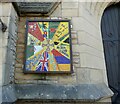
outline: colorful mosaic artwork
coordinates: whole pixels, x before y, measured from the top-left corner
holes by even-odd
[[[26,54],[25,65],[25,72],[45,73],[50,72],[71,72],[71,47],[70,42],[71,44],[70,37],[70,26],[69,21],[66,20],[62,21],[58,20],[60,21],[55,20],[45,21],[41,20],[43,21],[27,21],[27,27],[26,31],[27,35]]]

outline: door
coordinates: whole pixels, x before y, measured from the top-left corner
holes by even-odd
[[[104,12],[103,16],[102,17],[101,25],[101,29],[103,41],[104,49],[106,64],[108,80],[109,86],[114,93],[114,96],[112,98],[113,103],[118,104],[118,103],[120,104],[120,3],[118,4],[109,6]]]

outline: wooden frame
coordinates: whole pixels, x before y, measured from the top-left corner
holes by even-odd
[[[71,73],[73,72],[72,65],[72,50],[71,35],[70,20],[27,20],[26,23],[26,45],[24,67],[24,73]]]

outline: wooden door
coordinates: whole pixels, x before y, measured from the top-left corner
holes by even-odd
[[[107,74],[108,78],[109,86],[112,90],[114,92],[114,96],[112,97],[112,101],[116,104],[117,104],[120,98],[120,2],[119,4],[113,5],[112,5],[105,10],[102,18],[101,25],[101,29],[103,41],[105,57],[107,70]],[[120,104],[120,102],[118,103]]]

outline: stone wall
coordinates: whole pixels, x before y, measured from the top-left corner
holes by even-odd
[[[112,92],[109,89],[107,85],[107,78],[105,62],[104,55],[103,46],[100,27],[101,19],[102,14],[105,8],[109,3],[105,2],[80,2],[77,0],[74,2],[71,0],[71,2],[66,2],[62,1],[58,6],[54,12],[48,17],[20,17],[20,18],[18,22],[18,32],[17,37],[13,39],[13,40],[17,38],[16,53],[15,73],[15,81],[16,95],[18,99],[50,99],[54,100],[58,96],[59,100],[64,99],[76,99],[81,100],[86,99],[86,101],[97,101],[102,99],[100,98],[104,98],[106,102],[110,102],[110,97],[112,96]],[[25,54],[24,55],[25,47],[25,25],[26,19],[51,19],[58,19],[58,17],[62,18],[63,19],[70,19],[73,28],[71,29],[72,41],[73,66],[74,72],[73,74],[41,74],[24,74],[23,71],[24,60]],[[6,83],[10,83],[12,81],[8,79],[11,77],[6,73],[6,74],[2,74],[7,78]],[[11,29],[11,28],[7,29],[10,31],[14,30],[15,32],[16,28]],[[6,50],[3,54],[9,50],[9,46],[8,48],[4,48]],[[10,21],[11,16],[9,16],[8,15],[9,19],[8,25],[9,24],[11,20]],[[15,52],[16,51],[11,51],[10,54]],[[9,3],[5,5],[11,5],[11,3]],[[8,37],[8,33],[10,32],[6,32]],[[6,39],[8,43],[8,41],[10,39]],[[8,70],[8,68],[3,69]],[[56,89],[57,93],[54,91]],[[13,10],[11,9],[6,9],[9,10]],[[4,65],[7,67],[7,64]],[[14,68],[11,70],[14,71]],[[44,90],[40,90],[40,88],[42,89]],[[9,71],[6,72],[8,72],[9,75]],[[13,56],[15,55],[10,55]],[[15,61],[10,61],[13,62]],[[65,98],[62,97],[64,96]],[[3,50],[3,46],[2,49]]]
[[[0,79],[1,81],[2,79],[2,97],[1,97],[3,101],[3,102],[7,100],[12,101],[13,101],[17,98],[13,97],[15,96],[14,91],[14,89],[10,86],[13,86],[14,82],[14,74],[15,64],[16,52],[16,48],[17,32],[17,23],[18,17],[15,10],[12,5],[11,3],[0,3],[0,9],[1,7],[0,18],[2,19],[3,23],[5,23],[7,26],[7,30],[4,32],[3,33],[0,29],[0,43],[1,41],[0,50],[0,61],[1,59],[0,68],[1,74],[0,76],[2,76]]]
[[[3,22],[7,25],[7,29],[6,32],[5,32],[1,34],[2,36],[2,47],[3,45],[2,54],[2,60],[3,58],[2,62],[3,68],[2,66],[3,70],[3,76],[4,74],[3,81],[3,85],[8,85],[6,84],[13,83],[14,81],[14,68],[15,64],[16,52],[16,48],[17,32],[17,20],[18,18],[16,13],[12,5],[13,4],[6,3],[2,3],[2,16],[1,18]]]
[[[21,87],[21,84],[34,84],[37,86],[36,84],[40,84],[61,85],[78,85],[83,84],[88,85],[88,86],[93,84],[97,85],[101,84],[102,85],[107,85],[107,79],[105,62],[101,35],[100,24],[100,18],[98,12],[95,11],[99,10],[99,8],[103,6],[103,3],[77,2],[79,1],[73,2],[64,2],[62,1],[58,6],[58,8],[49,16],[51,17],[20,17],[18,28],[18,32],[17,51],[17,59],[15,67],[16,67],[15,72],[15,83],[20,85]],[[25,25],[26,19],[31,19],[33,20],[37,18],[38,19],[58,19],[59,17],[63,19],[70,19],[73,28],[71,29],[72,41],[73,66],[74,72],[73,74],[44,74],[24,74],[23,71],[24,59],[25,53],[24,55],[25,47]],[[97,10],[97,5],[99,5],[99,7]],[[108,92],[110,91],[108,87]],[[107,95],[110,96],[109,94],[112,92]],[[26,89],[27,91],[27,86]]]
[[[25,53],[24,55],[25,47],[25,27],[26,19],[40,19],[42,18],[47,19],[44,17],[20,17],[18,31],[17,51],[17,57],[15,75],[15,82],[18,83],[48,83],[67,84],[76,84],[95,83],[100,83],[105,82],[107,85],[107,80],[106,75],[103,75],[106,69],[105,67],[104,56],[102,40],[99,28],[99,18],[97,18],[97,16],[88,9],[87,5],[89,5],[89,3],[75,2],[62,2],[58,7],[51,15],[51,16],[46,18],[50,19],[49,18],[53,19],[55,18],[62,17],[62,19],[70,19],[73,26],[72,30],[71,28],[72,41],[72,45],[73,51],[72,49],[73,59],[73,65],[74,73],[70,75],[62,74],[63,75],[56,74],[58,75],[52,75],[46,74],[48,75],[29,74],[25,74],[23,73],[24,59]]]
[[[64,84],[76,84],[76,75],[74,71],[74,73],[70,75],[71,74],[49,74],[51,75],[47,74],[24,74],[23,71],[24,62],[25,54],[25,31],[26,19],[33,19],[31,20],[37,19],[41,19],[41,17],[33,18],[35,17],[20,17],[18,28],[18,33],[17,48],[17,59],[15,67],[16,67],[15,72],[15,83],[46,83],[53,84],[51,83]],[[75,70],[75,67],[79,67],[80,66],[79,62],[80,64],[79,56],[79,52],[73,52],[73,62],[74,66],[73,66]],[[73,31],[71,31],[72,35],[72,41],[73,39],[72,43],[74,44],[78,44],[76,42],[77,38],[77,34],[76,31],[71,30]],[[52,20],[55,17],[51,17]],[[43,17],[42,19],[47,19]]]

